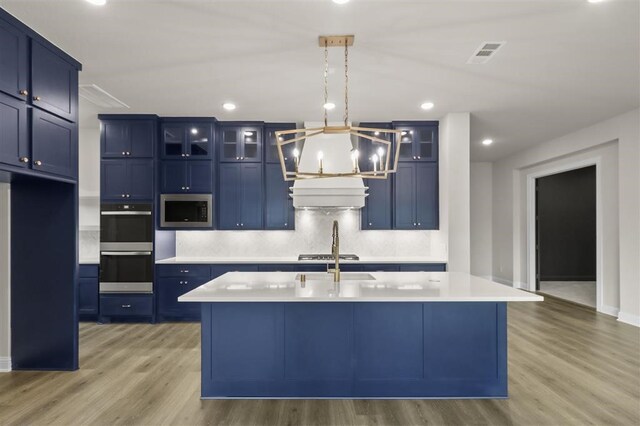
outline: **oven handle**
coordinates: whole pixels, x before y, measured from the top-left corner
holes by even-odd
[[[153,253],[150,251],[104,251],[100,253],[102,254],[100,255],[116,256],[131,256],[146,255],[150,255]]]
[[[128,215],[143,215],[150,216],[152,212],[148,211],[103,211],[102,210],[101,215],[109,216]]]

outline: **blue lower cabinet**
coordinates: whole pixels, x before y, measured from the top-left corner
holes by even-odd
[[[430,303],[400,302],[253,303],[202,303],[202,398],[257,397],[292,398],[301,397],[375,398],[507,398],[507,351],[506,302],[434,302]]]
[[[399,270],[403,272],[446,272],[446,264],[442,263],[431,263],[429,264],[399,264]]]
[[[258,271],[263,272],[294,272],[296,267],[292,264],[264,264],[258,266]]]
[[[365,264],[349,263],[345,263],[340,265],[341,271],[348,272],[395,272],[399,271],[399,265],[395,264]]]
[[[112,319],[127,318],[137,318],[144,317],[151,320],[153,315],[153,295],[149,294],[100,294],[100,322],[108,322]]]
[[[157,321],[169,320],[188,321],[200,321],[200,308],[199,303],[182,303],[177,300],[180,296],[196,288],[209,281],[209,276],[203,277],[180,277],[158,278],[155,285],[157,304]]]
[[[97,319],[99,311],[99,278],[98,265],[80,265],[78,288],[78,309],[79,319],[85,321],[92,321]]]

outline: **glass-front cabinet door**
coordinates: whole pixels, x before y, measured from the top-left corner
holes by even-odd
[[[192,157],[199,159],[211,158],[213,143],[212,145],[213,125],[210,123],[193,123],[185,122],[167,121],[162,124],[161,129],[161,136],[162,140],[161,147],[161,151],[162,158],[168,159],[177,158],[188,158]]]
[[[363,138],[358,138],[358,143],[356,147],[359,153],[358,160],[358,166],[361,171],[374,171],[374,161],[376,170],[381,170],[386,164],[387,160],[387,156],[391,155],[389,166],[392,169],[394,156],[393,149],[393,139],[391,134],[372,130],[370,131],[361,131],[361,133],[387,141],[392,142],[391,148],[385,144],[374,142],[369,139]],[[390,123],[360,123],[359,127],[378,129],[391,129]]]
[[[262,162],[262,126],[245,126],[240,124],[236,126],[223,126],[220,131],[220,137],[221,141],[220,146],[220,160],[226,162]]]
[[[265,128],[265,138],[266,160],[267,163],[280,163],[277,146],[277,139],[275,133],[276,131],[285,130],[291,130],[296,128],[295,123],[279,123],[277,124],[267,124]],[[288,170],[294,170],[288,166],[294,167],[294,158],[293,151],[298,144],[292,144],[284,145],[283,154]],[[295,138],[295,133],[290,135],[280,136],[281,140],[286,141]]]
[[[427,121],[429,122],[420,122],[394,123],[394,128],[402,132],[397,138],[400,144],[400,152],[399,161],[437,161],[438,157],[438,122]]]

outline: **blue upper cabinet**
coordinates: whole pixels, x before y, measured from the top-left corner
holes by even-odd
[[[265,167],[265,229],[270,230],[294,230],[295,213],[293,205],[293,201],[290,195],[291,182],[284,181],[280,163],[267,163]]]
[[[116,118],[112,116],[104,115],[100,115],[101,125],[101,152],[102,158],[153,158],[157,135],[157,119],[153,117],[144,118]]]
[[[105,200],[153,200],[153,189],[154,161],[151,159],[128,159],[122,160],[108,159],[102,161],[101,168],[101,198]]]
[[[276,163],[280,164],[280,160],[277,147],[277,139],[275,133],[276,131],[296,129],[296,123],[267,123],[265,126],[265,159],[267,163]],[[289,170],[293,170],[294,162],[293,155],[294,143],[285,146],[283,150],[284,155],[284,159]],[[295,138],[296,134],[281,136],[283,141],[289,140]]]
[[[193,161],[162,161],[160,165],[160,187],[161,193],[212,193],[213,189],[212,162],[207,160]]]
[[[26,167],[30,164],[29,151],[27,109],[26,103],[17,99],[1,94],[0,95],[0,163],[2,163],[14,166]]]
[[[438,163],[411,163],[401,162],[395,177],[394,202],[394,229],[438,229],[439,225],[438,181]]]
[[[74,179],[77,178],[77,125],[64,120],[37,109],[32,109],[32,169]]]
[[[192,120],[187,121],[175,119],[163,119],[161,127],[161,157],[165,159],[209,159],[213,158],[213,150],[214,120]]]
[[[422,121],[420,122],[393,122],[393,128],[402,132],[399,137],[400,147],[399,161],[429,161],[433,162],[438,160],[438,121]]]
[[[71,64],[51,50],[37,41],[32,40],[31,47],[31,64],[32,70],[31,77],[32,87],[31,94],[32,104],[37,107],[70,121],[76,122],[77,118],[78,96],[78,73],[76,67]]]
[[[368,186],[368,195],[365,199],[365,205],[361,212],[361,229],[366,230],[385,230],[392,229],[392,201],[391,197],[393,176],[389,175],[387,179],[364,179],[365,186]],[[371,160],[372,154],[378,154],[378,147],[383,149],[382,155],[388,155],[389,149],[382,146],[384,144],[373,144],[368,140],[364,138],[359,138],[358,143],[360,154],[359,164],[362,171],[368,171],[373,170],[373,163]],[[360,123],[359,127],[386,129],[391,129],[391,123]],[[363,133],[391,142],[393,138],[388,134],[373,131],[367,132]]]
[[[257,163],[220,163],[218,216],[219,220],[219,230],[250,230],[263,229],[264,225],[263,218],[263,202],[262,165]]]
[[[221,123],[219,127],[219,132],[220,162],[262,162],[262,153],[264,125],[261,123],[228,123]]]
[[[28,70],[28,38],[24,33],[8,23],[0,19],[0,91],[19,99],[23,100],[27,100],[29,95],[28,86],[29,75]]]

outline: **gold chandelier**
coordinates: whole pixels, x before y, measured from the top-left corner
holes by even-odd
[[[275,135],[280,163],[285,181],[339,177],[353,177],[367,179],[386,179],[390,173],[395,173],[397,169],[400,149],[400,143],[397,144],[392,167],[391,166],[392,142],[376,136],[387,134],[391,140],[394,134],[398,142],[401,135],[401,130],[361,127],[354,127],[349,125],[348,92],[348,48],[353,45],[354,35],[341,35],[339,36],[319,36],[319,46],[324,48],[324,127],[318,127],[276,131]],[[324,134],[345,134],[356,136],[359,140],[369,144],[367,151],[373,154],[369,157],[371,170],[360,170],[360,144],[352,149],[350,154],[352,167],[351,172],[328,173],[324,171],[324,156],[322,152],[318,152],[317,170],[303,170],[299,168],[302,151],[298,146],[310,138]],[[328,126],[328,75],[329,71],[328,56],[328,47],[344,47],[344,69],[345,85],[344,89],[345,99],[344,126]],[[285,147],[290,147],[293,143],[294,149],[290,152],[293,159],[293,164],[287,164],[288,157],[284,154]]]

